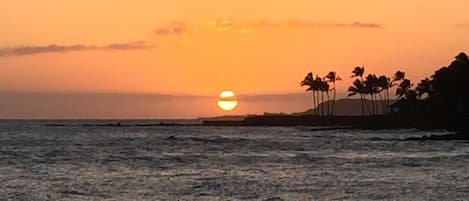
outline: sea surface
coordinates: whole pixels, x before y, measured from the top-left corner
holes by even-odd
[[[414,129],[398,130],[373,130],[329,129],[310,127],[213,127],[191,126],[149,126],[145,127],[127,126],[113,127],[91,126],[80,126],[84,124],[99,124],[120,122],[124,125],[143,123],[157,123],[157,121],[115,121],[0,121],[0,200],[188,200],[210,201],[215,200],[296,201],[311,200],[469,200],[469,143],[461,141],[434,141],[428,142],[400,141],[408,137],[451,133],[443,130],[423,131]],[[50,124],[65,126],[46,126]]]

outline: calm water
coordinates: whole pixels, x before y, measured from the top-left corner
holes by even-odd
[[[42,124],[51,122],[11,121],[1,121],[0,126],[0,200],[212,200],[422,200],[467,200],[469,196],[469,144],[464,142],[405,142],[397,140],[405,137],[447,133],[443,131],[393,130],[370,131],[366,130],[341,130],[313,131],[308,127],[119,127],[47,127]],[[84,122],[66,122],[79,124]]]

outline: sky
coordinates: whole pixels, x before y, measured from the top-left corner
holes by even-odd
[[[51,0],[16,0],[1,2],[0,15],[0,91],[6,93],[55,94],[89,94],[126,94],[133,97],[139,94],[176,95],[183,97],[210,97],[214,100],[221,90],[232,90],[240,96],[284,95],[304,93],[298,84],[309,71],[322,76],[334,69],[344,80],[336,84],[341,98],[352,81],[349,74],[356,65],[364,65],[368,73],[392,75],[396,70],[402,70],[414,82],[431,75],[437,68],[447,65],[461,51],[468,52],[469,42],[469,17],[466,13],[467,0],[441,0],[356,0],[352,1],[334,0],[323,1],[305,0],[278,1],[274,0],[239,0],[235,1],[201,0],[148,1],[92,0],[71,1]],[[217,110],[213,100],[193,105],[183,111],[177,110],[181,105],[155,110],[151,115],[141,117],[188,117],[227,114]],[[310,107],[308,101],[303,101],[295,109],[282,104],[234,111],[228,114],[236,114],[264,111],[295,112]],[[98,112],[77,117],[126,117],[130,115]],[[32,111],[12,112],[17,117],[26,118],[34,115]],[[61,117],[39,106],[42,110],[41,117]],[[164,99],[154,98],[155,105],[165,103]],[[80,104],[78,100],[72,107],[80,110]],[[153,110],[151,102],[143,107],[149,110]],[[126,110],[132,111],[132,104],[128,104]]]

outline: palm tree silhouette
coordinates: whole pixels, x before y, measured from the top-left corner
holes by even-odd
[[[390,103],[389,102],[390,97],[389,96],[389,90],[393,85],[390,78],[385,76],[386,75],[381,75],[383,76],[379,76],[378,81],[378,86],[379,86],[381,91],[385,91],[385,95],[384,93],[385,99],[385,103],[383,100],[383,113],[386,113],[387,111],[387,107]]]
[[[423,79],[425,80],[421,80],[421,81],[417,86],[415,90],[419,98],[423,96],[425,94],[427,94],[427,97],[431,97],[432,95],[432,87],[431,80],[428,78]]]
[[[321,116],[324,116],[324,96],[325,88],[324,81],[318,76],[317,75],[313,83],[317,90],[317,91],[321,93],[321,100],[319,101],[317,102],[321,102]],[[318,97],[319,99],[319,94]]]
[[[398,70],[394,75],[393,80],[394,81],[400,81],[404,79],[405,79],[405,72],[401,71]]]
[[[411,98],[412,94],[408,94],[410,93],[408,92],[415,93],[415,91],[410,91],[412,86],[412,84],[410,80],[406,79],[405,74],[405,72],[401,71],[397,71],[394,76],[394,81],[401,81],[396,90],[396,94],[399,98],[403,97],[407,98],[405,99]]]
[[[364,109],[363,96],[365,89],[363,88],[365,88],[362,81],[358,79],[357,79],[351,84],[353,85],[349,87],[348,92],[349,92],[348,97],[353,96],[357,94],[361,95],[360,96],[361,104],[361,111],[362,117],[364,114]]]
[[[370,95],[371,99],[371,104],[372,114],[375,115],[377,114],[377,110],[376,99],[377,99],[375,94],[377,94],[381,91],[380,90],[378,86],[378,77],[374,74],[369,74],[366,78],[364,82],[365,88],[365,93]]]
[[[320,89],[322,96],[321,94],[322,100],[322,107],[321,112],[322,110],[322,116],[324,116],[324,112],[325,112],[328,114],[326,115],[330,115],[330,109],[329,105],[330,103],[329,99],[330,99],[329,93],[330,89],[330,86],[327,81],[323,80],[320,78],[319,77],[318,81],[320,84]],[[324,103],[324,93],[326,93],[327,97],[327,112],[325,110],[324,108],[326,105]]]
[[[411,83],[410,80],[406,79],[404,79],[398,86],[397,91],[396,89],[396,94],[399,98],[404,97],[405,97],[405,96],[411,87]]]
[[[309,72],[302,81],[301,80],[300,86],[307,86],[309,87],[305,90],[308,91],[312,91],[313,101],[313,108],[315,115],[316,113],[316,108],[317,104],[316,99],[316,86],[315,81],[313,77],[313,73],[311,72]]]
[[[364,94],[365,94],[364,90],[363,75],[365,71],[365,67],[356,66],[352,72],[352,74],[351,78],[359,77],[360,79],[361,80],[358,79],[354,81],[353,85],[349,88],[349,92],[351,92],[349,95],[349,97],[354,95],[358,93],[360,95],[361,105],[362,115],[364,115],[364,109],[365,105],[364,100]],[[359,82],[361,83],[357,83],[357,80]]]
[[[355,77],[359,77],[363,78],[364,72],[365,72],[365,68],[363,67],[357,66],[357,68],[356,66],[352,72],[353,73],[352,78]]]
[[[333,84],[333,101],[331,110],[331,114],[334,115],[334,111],[336,98],[336,81],[338,81],[343,80],[338,76],[337,75],[335,71],[332,71],[328,73],[325,78],[327,81]]]

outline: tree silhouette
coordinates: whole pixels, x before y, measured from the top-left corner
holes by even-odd
[[[348,91],[351,92],[348,96],[350,97],[351,96],[358,94],[360,95],[361,107],[361,112],[363,116],[364,114],[365,103],[364,100],[365,92],[363,76],[365,71],[365,67],[356,66],[352,72],[352,74],[351,78],[359,77],[360,79],[355,80],[353,83],[353,84],[349,89]]]
[[[380,87],[381,92],[385,92],[384,95],[384,97],[385,101],[381,101],[384,103],[382,105],[383,109],[383,113],[386,113],[387,111],[387,107],[390,103],[389,100],[390,98],[389,93],[389,89],[393,87],[393,85],[390,78],[385,76],[386,75],[380,75],[378,79],[378,87]]]
[[[423,79],[425,80],[421,80],[421,81],[417,86],[415,90],[416,90],[417,94],[418,97],[420,98],[424,95],[426,94],[428,98],[432,97],[432,84],[430,79],[428,78]]]
[[[324,101],[324,93],[327,93],[328,95],[329,87],[329,86],[326,81],[323,81],[321,77],[317,76],[316,77],[315,82],[318,87],[318,91],[321,92],[321,116],[324,116],[324,111],[325,113],[324,106],[325,108]]]
[[[314,79],[312,71],[305,76],[305,78],[300,82],[300,86],[307,86],[309,87],[305,90],[308,91],[312,91],[313,93],[313,110],[315,115],[318,115],[320,109],[321,116],[324,116],[324,113],[327,112],[328,116],[330,113],[329,107],[328,105],[327,111],[325,110],[324,97],[326,95],[329,101],[329,97],[330,86],[327,81],[322,79],[321,77],[317,76]],[[320,105],[322,107],[317,107]]]
[[[365,88],[362,81],[358,79],[357,79],[351,84],[353,85],[349,87],[348,92],[349,92],[348,97],[354,96],[354,95],[358,94],[360,95],[361,107],[361,114],[363,117],[364,113],[364,109],[363,96],[365,89]]]
[[[398,71],[393,75],[392,79],[384,75],[369,74],[364,78],[365,71],[364,67],[358,66],[353,69],[351,77],[356,78],[352,84],[348,89],[348,97],[360,95],[361,109],[361,115],[365,115],[365,107],[371,116],[379,113],[380,107],[385,114],[390,103],[390,96],[389,92],[392,87],[397,86],[395,95],[400,99],[391,107],[397,108],[402,107],[402,110],[398,110],[406,113],[429,112],[440,115],[443,114],[469,114],[469,76],[469,57],[464,53],[459,53],[451,63],[447,67],[443,67],[437,70],[430,78],[426,78],[420,81],[414,89],[413,84],[406,76],[406,72]],[[323,116],[325,113],[324,95],[327,97],[327,115],[334,115],[336,96],[336,81],[341,80],[335,71],[331,71],[326,76],[322,78],[317,75],[313,78],[313,73],[308,73],[300,85],[309,87],[305,90],[313,92],[313,103],[315,116],[320,112]],[[329,92],[333,92],[331,101]],[[371,101],[366,101],[368,96],[370,96]],[[332,102],[332,107],[329,103]]]
[[[413,90],[411,89],[412,85],[411,81],[405,78],[405,72],[401,71],[397,71],[394,76],[394,81],[400,81],[396,90],[396,94],[399,98],[403,97],[406,99],[411,100],[415,99],[417,93]]]
[[[468,56],[464,53],[459,53],[455,58],[455,60],[447,67],[442,67],[431,76],[430,85],[428,88],[428,81],[423,81],[418,85],[422,86],[418,90],[426,89],[428,96],[428,100],[430,104],[430,110],[437,113],[454,114],[461,113],[469,114],[469,90],[468,86],[469,68],[469,61]]]
[[[405,77],[405,72],[401,71],[398,71],[394,74],[393,81],[400,81],[404,79]]]
[[[366,78],[364,82],[365,86],[365,93],[369,95],[370,95],[371,101],[371,107],[372,111],[371,113],[372,115],[376,115],[378,113],[377,100],[376,94],[380,93],[380,89],[378,83],[378,77],[374,74],[369,74]]]
[[[333,101],[331,111],[331,113],[329,114],[333,115],[334,113],[336,98],[336,81],[338,81],[342,80],[337,74],[335,71],[332,71],[328,73],[325,78],[327,81],[333,84],[333,89],[332,87],[333,93]]]
[[[305,90],[308,91],[312,91],[313,101],[313,106],[314,112],[316,115],[316,108],[317,104],[316,99],[316,93],[317,89],[314,78],[313,77],[313,73],[311,72],[309,72],[302,81],[301,80],[300,86],[307,86],[309,87]]]

